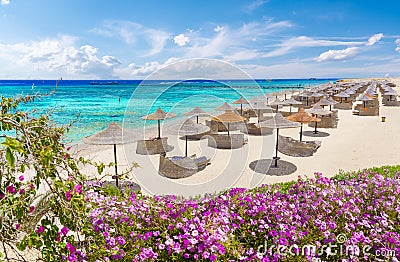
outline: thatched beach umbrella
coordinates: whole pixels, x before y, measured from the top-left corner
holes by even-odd
[[[118,188],[118,177],[117,160],[117,156],[116,145],[124,144],[137,141],[139,136],[130,131],[124,130],[117,124],[115,122],[111,122],[107,128],[103,130],[96,134],[86,137],[82,140],[85,144],[102,145],[114,145],[114,150],[115,172],[116,185]]]
[[[270,103],[270,106],[276,106],[276,109],[278,113],[278,111],[279,106],[285,105],[287,104],[283,101],[277,99]]]
[[[235,110],[233,106],[232,106],[226,102],[224,102],[221,106],[214,108],[215,110],[220,111],[233,111]]]
[[[309,101],[309,97],[313,96],[312,95],[312,93],[308,91],[305,91],[301,93],[300,94],[301,97],[306,97],[306,106],[308,106]]]
[[[342,100],[344,97],[346,102],[347,100],[347,98],[351,96],[345,92],[340,92],[340,93],[333,95],[336,97],[340,97],[340,102],[342,102]]]
[[[301,124],[300,131],[300,141],[302,141],[302,132],[303,124],[306,124],[310,122],[320,122],[321,120],[320,118],[314,117],[305,112],[304,108],[300,108],[298,112],[285,118],[291,121],[300,123]]]
[[[185,157],[187,157],[188,153],[188,141],[187,136],[194,135],[196,135],[210,131],[210,127],[201,124],[195,123],[190,119],[185,119],[185,120],[174,124],[167,127],[166,129],[168,133],[183,136],[185,136]]]
[[[223,123],[227,123],[227,128],[228,136],[230,135],[229,132],[229,124],[232,123],[236,123],[241,122],[247,120],[246,118],[241,116],[237,114],[232,111],[226,111],[226,112],[218,116],[212,118],[213,121],[215,121]]]
[[[183,115],[188,116],[196,116],[196,121],[198,125],[199,122],[199,116],[210,116],[211,114],[206,112],[199,107],[196,107],[192,110],[184,113]]]
[[[159,108],[153,113],[142,117],[142,119],[147,120],[157,120],[158,122],[158,137],[160,140],[161,136],[160,125],[160,120],[168,119],[171,118],[176,117],[176,115],[171,113],[167,113],[165,112],[160,108]]]
[[[336,105],[337,104],[339,103],[336,101],[331,97],[330,97],[327,99],[330,103],[329,107],[330,105],[330,109],[328,110],[332,110],[332,106]]]
[[[284,102],[285,104],[290,106],[290,112],[292,112],[292,105],[297,105],[302,104],[302,103],[296,100],[292,97],[291,98],[284,100]]]
[[[355,100],[359,101],[363,101],[363,105],[365,109],[366,107],[366,103],[367,101],[371,101],[374,99],[372,98],[365,93],[363,93],[363,94]]]
[[[231,103],[234,104],[240,104],[240,114],[243,115],[243,104],[249,104],[249,101],[248,101],[242,97],[239,98],[239,99]]]
[[[267,105],[263,102],[253,102],[255,103],[251,103],[250,105],[253,110],[257,110],[258,114],[257,112],[258,123],[260,122],[261,114],[261,110],[272,110],[270,106]]]
[[[277,168],[279,164],[277,164],[279,159],[278,154],[278,147],[279,133],[279,129],[290,128],[295,128],[300,127],[300,123],[293,122],[288,120],[285,118],[279,113],[277,113],[273,118],[259,123],[259,126],[262,127],[272,128],[277,130],[276,150],[276,152],[275,157],[272,158],[276,161],[274,167]]]
[[[319,105],[315,105],[310,109],[306,110],[307,112],[316,115],[314,116],[320,115],[322,116],[332,114],[332,112],[328,110],[324,109],[320,106]],[[316,134],[318,133],[317,128],[317,123],[319,122],[315,122],[315,127],[314,134]]]

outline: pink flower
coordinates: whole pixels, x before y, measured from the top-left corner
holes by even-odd
[[[69,202],[71,199],[72,193],[71,195],[72,191],[73,190],[69,190],[69,191],[65,193],[65,197],[66,197]]]
[[[14,194],[16,191],[14,187],[14,185],[11,185],[6,187],[6,191],[12,194]]]
[[[76,249],[72,244],[68,243],[67,242],[66,247],[72,255],[74,253],[76,252]]]
[[[67,235],[67,234],[69,231],[69,229],[67,227],[63,227],[61,230],[61,232],[62,234]]]
[[[34,206],[30,206],[29,213],[33,213],[33,212],[35,208]]]
[[[20,196],[21,195],[25,193],[25,190],[24,189],[20,189],[19,192]]]
[[[71,147],[72,146],[67,147],[67,151],[68,151],[72,148]]]
[[[4,198],[5,196],[5,194],[1,192],[0,193],[0,200]]]
[[[16,224],[15,227],[18,231],[20,228],[20,224]]]
[[[24,176],[22,174],[19,178],[20,181],[23,181],[24,180]]]
[[[43,232],[44,231],[44,227],[42,226],[40,226],[36,231],[37,234],[39,234]]]
[[[82,185],[80,184],[76,185],[75,186],[75,190],[78,194],[82,193]]]

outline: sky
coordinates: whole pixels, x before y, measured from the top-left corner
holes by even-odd
[[[92,79],[144,79],[157,70],[181,61],[202,58],[221,60],[241,69],[254,78],[335,78],[400,76],[400,1],[394,0],[371,1],[367,0],[256,0],[252,1],[232,0],[176,0],[114,1],[96,0],[0,0],[0,79]]]

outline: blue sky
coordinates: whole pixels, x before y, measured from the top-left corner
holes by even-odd
[[[400,76],[400,15],[400,1],[362,1],[296,0],[214,1],[209,0],[195,1],[156,1],[152,0],[138,1],[60,0],[0,0],[0,79],[56,79],[60,77],[67,79],[143,79],[154,71],[184,59],[201,58],[221,59],[241,68],[255,78],[366,77]]]

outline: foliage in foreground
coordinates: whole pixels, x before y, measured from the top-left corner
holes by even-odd
[[[89,194],[91,201],[96,203],[96,207],[89,215],[95,231],[92,247],[97,247],[94,259],[106,260],[145,261],[149,260],[170,261],[198,260],[205,261],[312,261],[318,258],[327,261],[340,261],[345,258],[349,261],[369,261],[390,260],[394,257],[400,258],[400,228],[399,224],[400,204],[400,183],[398,174],[387,177],[371,171],[356,172],[348,180],[324,178],[317,173],[315,179],[299,180],[289,188],[287,193],[281,193],[277,187],[267,185],[251,190],[236,188],[222,194],[197,200],[186,200],[178,199],[174,196],[163,196],[147,197],[135,194],[128,197],[108,197],[96,192]]]

